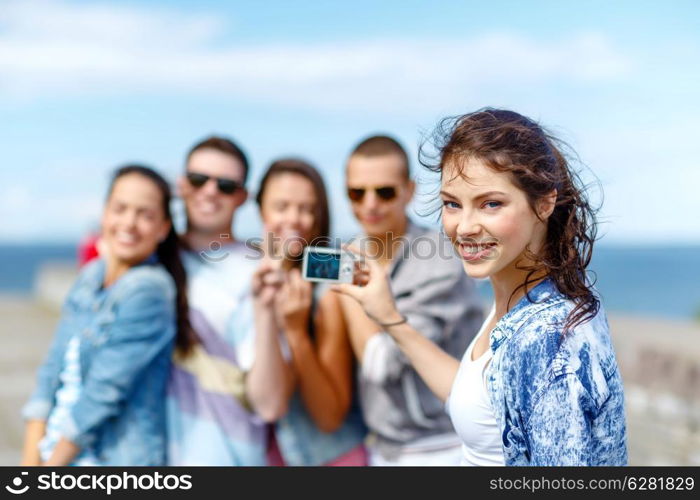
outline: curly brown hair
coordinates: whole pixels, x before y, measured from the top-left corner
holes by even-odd
[[[430,138],[420,147],[420,161],[423,166],[442,175],[446,165],[454,166],[458,175],[464,176],[464,167],[469,160],[478,159],[496,171],[509,173],[514,184],[526,194],[530,206],[537,215],[536,202],[556,190],[555,208],[547,221],[546,241],[538,255],[527,249],[524,255],[533,265],[516,264],[518,268],[527,271],[526,280],[514,290],[508,303],[519,289],[524,288],[529,300],[529,285],[537,281],[545,274],[552,279],[560,292],[576,304],[570,313],[563,330],[565,332],[587,321],[596,315],[600,307],[600,302],[586,273],[586,269],[591,260],[593,247],[597,232],[596,212],[587,199],[586,188],[563,151],[572,151],[569,147],[531,119],[510,110],[485,108],[472,113],[443,119],[438,125]],[[428,143],[434,147],[435,154],[426,153]]]

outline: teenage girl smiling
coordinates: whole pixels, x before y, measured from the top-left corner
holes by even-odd
[[[473,278],[490,278],[495,302],[480,331],[460,361],[450,356],[410,327],[396,309],[384,270],[369,259],[360,278],[364,285],[337,285],[335,290],[355,298],[370,316],[389,332],[434,393],[446,402],[446,408],[463,443],[464,465],[623,465],[627,463],[626,436],[622,384],[602,304],[586,273],[595,239],[595,219],[580,182],[561,151],[557,140],[531,119],[509,110],[485,109],[441,122],[435,135],[440,161],[430,168],[441,175],[442,226],[463,261],[464,271]]]

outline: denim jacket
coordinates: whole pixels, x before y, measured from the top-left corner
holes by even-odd
[[[165,390],[176,326],[175,299],[175,286],[170,274],[152,258],[128,271],[109,288],[102,290],[105,267],[104,260],[96,260],[85,267],[64,302],[61,317],[48,354],[38,373],[36,389],[23,409],[24,419],[47,419],[54,405],[65,349],[73,335],[80,335],[80,371],[82,382],[81,392],[62,430],[62,435],[82,448],[89,447],[101,465],[163,465],[165,461],[165,423],[164,406]]]
[[[559,292],[551,279],[545,279],[529,291],[513,308],[500,319],[490,336],[493,358],[486,372],[486,382],[497,422],[500,426],[506,465],[563,465],[627,465],[626,431],[622,384],[609,333],[608,323],[602,306],[595,317],[569,331],[562,338],[562,328],[574,304]]]
[[[362,444],[367,432],[359,408],[356,404],[352,406],[345,420],[337,430],[331,433],[322,432],[315,424],[305,407],[299,392],[295,392],[289,403],[288,412],[276,424],[276,435],[282,456],[286,464],[292,466],[320,466],[337,459]]]

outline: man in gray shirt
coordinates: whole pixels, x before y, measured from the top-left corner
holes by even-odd
[[[408,160],[405,150],[396,140],[385,136],[375,136],[364,140],[354,149],[348,161],[346,172],[347,191],[354,214],[365,232],[352,242],[387,269],[398,309],[413,327],[459,360],[479,328],[483,319],[482,308],[473,283],[466,275],[449,241],[434,231],[416,225],[407,217],[406,210],[416,187],[410,178]],[[461,455],[460,442],[440,401],[423,382],[389,335],[370,319],[353,299],[341,295],[341,301],[353,349],[360,365],[358,372],[360,404],[370,432],[368,443],[370,465],[458,465]]]

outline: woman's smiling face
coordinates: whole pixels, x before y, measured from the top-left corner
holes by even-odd
[[[470,276],[476,278],[519,276],[522,272],[516,269],[516,263],[529,263],[523,259],[526,248],[535,253],[539,253],[546,234],[546,226],[533,211],[525,193],[513,184],[510,174],[494,170],[478,159],[469,159],[461,168],[453,162],[448,162],[442,172],[441,191],[443,226],[461,258],[466,272]],[[548,217],[552,210],[546,210],[541,215]]]
[[[121,263],[132,266],[144,260],[156,250],[158,245],[168,234],[171,224],[162,208],[163,196],[155,183],[150,179],[138,173],[131,173],[122,176],[115,181],[103,212],[102,221],[102,235],[109,255]]]
[[[318,235],[314,235],[314,226],[316,218],[316,207],[318,202],[313,183],[303,176],[295,173],[281,173],[270,177],[267,183],[261,203],[261,216],[266,227],[275,237],[280,239],[281,248],[288,256],[297,257],[303,252],[304,246],[312,241]]]

